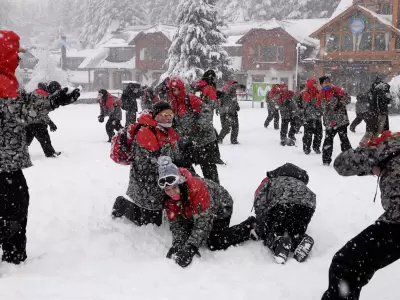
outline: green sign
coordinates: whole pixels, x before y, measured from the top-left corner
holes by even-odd
[[[254,83],[252,84],[253,92],[253,101],[264,101],[266,98],[267,93],[271,90],[272,84],[266,83]]]

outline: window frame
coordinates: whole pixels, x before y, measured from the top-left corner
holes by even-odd
[[[259,45],[255,47],[253,55],[253,63],[276,64],[275,63],[281,64],[284,63],[285,57],[284,52],[285,54],[285,48],[284,46],[272,45]],[[267,47],[275,47],[275,61],[262,61],[261,58],[261,49]],[[279,52],[280,54],[279,48],[281,50],[282,56],[280,61],[279,54]]]

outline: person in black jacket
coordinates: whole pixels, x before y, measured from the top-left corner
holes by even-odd
[[[137,105],[137,99],[140,98],[142,93],[140,84],[135,82],[136,83],[129,83],[123,92],[121,100],[122,100],[122,106],[121,108],[126,111],[126,127],[136,122],[136,114],[138,110]]]
[[[355,132],[356,127],[364,120],[366,123],[369,104],[369,100],[368,93],[360,93],[357,95],[356,110],[356,117],[353,121],[350,126],[350,131]]]

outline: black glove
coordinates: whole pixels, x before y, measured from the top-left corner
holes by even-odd
[[[198,253],[198,249],[194,246],[189,244],[187,245],[186,245],[176,252],[175,257],[175,262],[180,266],[183,268],[187,267],[192,261],[194,255]]]
[[[172,246],[169,250],[166,256],[166,258],[171,259],[173,255],[174,255],[178,252],[181,247],[177,246]]]
[[[105,122],[104,121],[104,116],[100,115],[99,117],[98,115],[98,121],[101,123]]]
[[[55,132],[57,130],[57,126],[52,122],[51,122],[48,124],[51,132]]]
[[[50,96],[49,96],[52,108],[54,109],[60,107],[58,106],[63,106],[68,105],[75,102],[80,96],[80,92],[79,89],[75,89],[72,93],[68,94],[67,95],[68,89],[67,87],[56,92]]]

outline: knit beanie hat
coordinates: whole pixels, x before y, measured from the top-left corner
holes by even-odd
[[[171,158],[167,156],[160,156],[158,160],[158,165],[159,181],[162,179],[169,177],[176,177],[177,179],[176,184],[180,184],[184,182],[185,182],[185,178],[181,175],[179,170],[177,166],[173,163]]]
[[[166,110],[172,110],[172,108],[169,103],[164,101],[159,101],[161,102],[158,102],[153,105],[152,112],[153,117],[157,116],[160,113]]]

